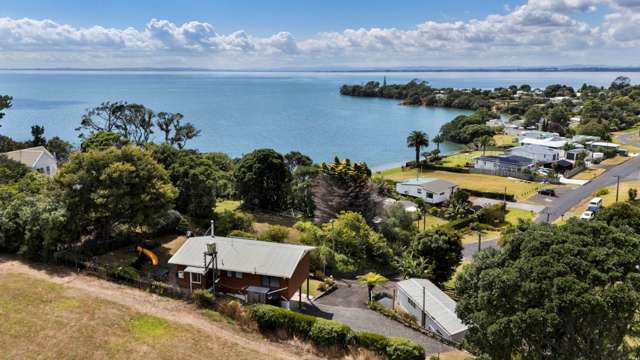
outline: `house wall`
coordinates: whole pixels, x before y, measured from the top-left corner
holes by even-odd
[[[525,157],[540,162],[549,162],[556,161],[560,159],[560,152],[556,151],[555,150],[553,154],[539,153],[528,151],[521,150],[517,149],[510,150],[510,154]]]
[[[497,170],[496,163],[491,161],[477,160],[477,158],[474,162],[474,167],[479,169],[490,170]]]
[[[422,186],[401,184],[400,183],[396,185],[396,192],[406,195],[417,197],[422,199],[426,202],[432,204],[437,204],[446,201],[450,198],[451,194],[451,190],[446,190],[442,196],[440,193],[434,193],[421,187]],[[432,194],[432,197],[429,197],[428,194]]]
[[[47,153],[45,151],[33,167],[33,169],[41,173],[50,177],[53,177],[57,171],[57,163],[55,159]],[[47,173],[47,167],[49,168]]]
[[[298,264],[293,274],[291,279],[287,279],[285,282],[288,289],[281,294],[289,300],[300,288],[304,284],[308,277],[310,272],[310,253],[307,253],[301,260]]]
[[[427,313],[425,317],[426,324],[423,327],[422,319],[423,313],[421,309],[422,303],[416,303],[414,307],[409,301],[409,297],[402,289],[398,288],[395,306],[414,316],[418,324],[426,329],[437,333],[446,339],[447,339],[459,342],[464,338],[464,333],[452,335],[447,332],[444,328],[440,327],[436,321]],[[428,310],[428,303],[424,305]]]

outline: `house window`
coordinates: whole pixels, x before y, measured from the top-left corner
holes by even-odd
[[[191,282],[195,284],[201,284],[202,280],[202,278],[201,274],[195,273],[191,273]]]
[[[422,194],[422,189],[418,188],[417,191],[418,194]]]
[[[432,199],[433,199],[433,195],[435,194],[431,193],[427,193],[426,196],[427,198]]]
[[[242,279],[243,277],[243,273],[239,272],[235,272],[235,277],[239,279]]]
[[[46,174],[50,175],[49,174],[51,173],[50,168],[50,166],[46,166]]]
[[[184,279],[184,272],[182,271],[178,271],[177,275],[179,279]]]
[[[261,283],[262,287],[275,288],[279,288],[280,286],[280,279],[276,277],[266,276],[262,276]]]
[[[227,277],[232,278],[234,276],[234,272],[232,271],[227,271]]]

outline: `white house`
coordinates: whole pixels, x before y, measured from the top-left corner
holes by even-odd
[[[523,130],[525,131],[521,131],[518,135],[518,141],[520,142],[525,139],[529,138],[530,139],[544,139],[559,136],[559,134],[558,133],[542,131],[538,130]]]
[[[568,142],[568,140],[564,138],[560,137],[550,137],[548,138],[541,139],[529,138],[525,138],[520,141],[520,145],[538,145],[559,150],[563,149]]]
[[[449,181],[433,178],[419,178],[415,179],[409,180],[396,184],[396,191],[401,194],[422,198],[426,202],[432,204],[436,204],[448,201],[452,194],[456,191],[457,185]]]
[[[397,283],[397,295],[395,299],[394,307],[399,307],[403,310],[414,316],[419,324],[423,327],[439,334],[446,339],[457,342],[462,342],[466,333],[468,328],[457,316],[455,312],[456,302],[453,300],[429,280],[423,279],[411,278]]]
[[[512,155],[519,156],[531,159],[537,162],[546,163],[550,163],[555,161],[560,160],[561,152],[558,150],[546,147],[539,145],[526,145],[509,149],[508,153]]]
[[[519,173],[532,166],[534,163],[533,159],[515,155],[510,155],[506,156],[481,156],[474,158],[474,168],[482,170],[497,172],[504,172]]]
[[[43,146],[29,148],[13,151],[2,154],[10,159],[21,163],[35,171],[36,171],[50,177],[54,176],[57,170],[57,162],[55,157]]]

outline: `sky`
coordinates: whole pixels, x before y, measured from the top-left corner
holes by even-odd
[[[640,66],[640,0],[530,0],[526,1],[468,0],[401,0],[397,1],[367,0],[126,0],[97,1],[91,0],[3,0],[0,6],[0,68],[53,67],[195,67],[223,69],[333,68],[401,67],[405,66],[460,67],[586,65]]]

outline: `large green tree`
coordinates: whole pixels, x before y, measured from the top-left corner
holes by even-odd
[[[101,240],[109,240],[115,227],[130,231],[151,225],[156,217],[169,210],[176,195],[176,190],[170,182],[167,171],[152,158],[150,154],[135,146],[127,145],[120,148],[111,147],[104,150],[90,150],[86,152],[74,153],[58,174],[57,180],[64,190],[65,197],[69,204],[69,209],[80,230],[94,234]]]
[[[463,248],[460,235],[456,232],[445,228],[436,228],[436,229],[423,232],[417,235],[403,255],[404,271],[404,277],[426,277],[435,283],[440,285],[449,280],[462,260],[463,257],[462,252]],[[419,264],[412,269],[406,265],[414,263]]]
[[[480,253],[457,278],[456,291],[460,298],[456,310],[459,317],[470,327],[466,339],[471,348],[496,360],[525,359],[626,359],[625,339],[637,315],[640,298],[640,276],[637,268],[640,257],[640,238],[628,228],[616,228],[599,221],[587,222],[573,219],[561,226],[545,224],[521,223],[506,234],[505,245],[501,250],[488,249]]]
[[[249,209],[276,210],[283,209],[287,202],[287,198],[291,179],[291,175],[282,155],[271,149],[258,149],[244,156],[237,164],[234,174],[236,181],[236,191],[243,201],[243,206]]]
[[[413,130],[409,135],[406,140],[407,146],[415,149],[415,167],[419,166],[420,160],[420,155],[422,147],[429,147],[429,141],[428,136],[424,131]]]
[[[0,95],[0,121],[5,115],[4,110],[10,108],[12,105],[12,97],[10,96],[4,95]]]

